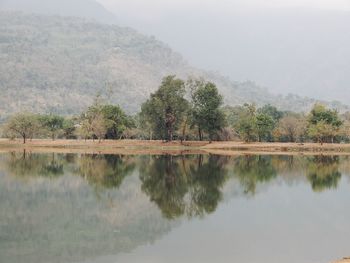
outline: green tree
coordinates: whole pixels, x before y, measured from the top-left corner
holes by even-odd
[[[338,134],[343,122],[341,121],[337,111],[335,110],[328,109],[323,105],[319,104],[315,104],[309,115],[308,120],[308,133],[310,137],[317,141],[321,143],[326,142],[334,142],[334,137]]]
[[[81,120],[79,134],[86,139],[91,137],[93,138],[98,138],[99,142],[105,138],[108,128],[113,125],[113,121],[105,118],[105,114],[103,112],[103,106],[100,100],[100,96],[97,96],[93,105],[89,107],[87,111],[82,114],[80,118]]]
[[[5,127],[5,134],[11,134],[11,133],[15,135],[20,136],[23,138],[23,143],[25,144],[27,139],[33,137],[35,132],[38,132],[40,126],[39,123],[37,115],[35,115],[31,113],[18,113],[8,119],[6,124]]]
[[[219,93],[217,88],[214,83],[209,82],[199,81],[195,81],[194,85],[192,85],[191,95],[192,99],[192,108],[193,122],[198,128],[199,134],[199,138],[201,141],[202,137],[201,132],[204,131],[208,133],[210,141],[212,141],[215,134],[222,129],[225,125],[225,116],[223,111],[220,107],[222,106],[223,102],[223,97]]]
[[[75,123],[73,119],[65,119],[63,123],[63,129],[62,127],[63,132],[63,136],[67,139],[75,139],[76,137],[75,133],[76,129]]]
[[[48,115],[43,115],[39,117],[39,120],[42,127],[43,128],[48,131],[52,140],[55,140],[56,137],[59,132],[62,131],[64,122],[64,118],[61,116],[50,114]]]
[[[154,93],[151,96],[142,106],[142,113],[143,119],[147,121],[151,124],[156,137],[172,141],[174,135],[174,131],[178,128],[182,121],[184,115],[188,108],[188,101],[184,98],[185,94],[185,84],[183,80],[175,78],[175,76],[166,76],[163,80],[158,90]]]
[[[272,132],[274,128],[275,124],[275,123],[272,117],[264,113],[259,113],[256,117],[256,126],[258,138],[259,143],[260,142],[264,140],[265,141],[271,141],[272,136]]]
[[[109,139],[120,139],[123,135],[126,130],[131,128],[135,126],[135,125],[131,117],[127,116],[127,115],[119,106],[113,105],[104,105],[101,107],[101,111],[104,117],[104,118],[108,123],[108,125],[106,133],[106,138]]]
[[[239,118],[235,126],[235,128],[238,132],[241,138],[242,139],[246,142],[250,142],[256,140],[257,136],[257,127],[256,110],[255,105],[251,104],[244,104],[239,114]]]
[[[283,112],[278,110],[276,107],[269,104],[267,104],[257,110],[258,114],[265,114],[271,117],[276,123],[282,118],[284,114]]]

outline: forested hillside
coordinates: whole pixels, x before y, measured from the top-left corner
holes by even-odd
[[[9,11],[19,11],[25,13],[32,13],[46,15],[55,15],[68,16],[81,17],[96,20],[94,21],[111,24],[118,22],[114,14],[105,9],[101,4],[94,0],[28,0],[0,0],[0,10]]]
[[[95,96],[100,93],[112,103],[120,104],[129,113],[133,113],[139,110],[141,104],[159,85],[161,80],[165,75],[174,74],[184,78],[190,76],[202,76],[209,80],[214,81],[225,98],[225,103],[231,105],[243,104],[245,102],[255,102],[258,106],[270,103],[282,109],[294,110],[299,111],[309,109],[315,101],[292,95],[287,97],[275,96],[251,82],[241,83],[236,83],[215,73],[209,73],[195,69],[189,66],[180,55],[174,52],[165,44],[151,37],[144,36],[129,28],[99,24],[89,20],[56,16],[26,15],[18,13],[0,12],[0,115],[2,119],[10,113],[26,110],[37,112],[46,112],[70,114],[79,112],[91,104]],[[341,109],[343,105],[332,105]]]

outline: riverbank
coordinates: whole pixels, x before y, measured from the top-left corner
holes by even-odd
[[[350,258],[348,257],[346,258],[345,258],[341,260],[333,262],[334,263],[350,263]]]
[[[16,140],[0,139],[0,151],[4,152],[13,151],[20,151],[24,149],[29,151],[50,152],[61,152],[66,153],[70,152],[95,153],[135,154],[187,153],[185,152],[196,153],[209,153],[227,155],[235,155],[239,153],[291,154],[350,154],[350,144],[325,144],[307,143],[303,144],[297,143],[255,143],[233,142],[214,142],[210,143],[207,141],[190,141],[182,142],[178,141],[170,142],[134,140],[105,140],[100,142],[89,140],[88,141],[82,140],[48,140],[36,139],[23,144],[21,140]]]

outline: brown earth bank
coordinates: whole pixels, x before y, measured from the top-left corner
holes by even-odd
[[[21,139],[14,140],[0,139],[0,152],[16,151],[20,151],[24,150],[40,152],[58,152],[67,153],[71,152],[84,153],[100,153],[123,154],[181,154],[208,153],[224,155],[253,154],[279,154],[283,155],[298,154],[339,154],[350,155],[350,144],[335,144],[299,143],[255,143],[233,142],[234,141],[224,142],[193,141],[179,142],[181,141],[166,142],[161,141],[127,140],[105,140],[100,142],[89,140],[50,140],[38,139],[30,140],[24,145]]]
[[[341,260],[335,261],[331,263],[350,263],[350,257],[346,257],[348,258],[344,258]]]

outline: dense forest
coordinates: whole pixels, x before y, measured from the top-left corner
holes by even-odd
[[[109,98],[107,103],[120,105],[129,114],[134,114],[138,112],[151,93],[155,91],[163,77],[170,74],[175,74],[181,78],[196,77],[201,77],[216,84],[220,93],[224,95],[224,104],[232,106],[241,105],[245,103],[253,103],[260,107],[266,104],[270,104],[282,110],[307,111],[317,102],[312,99],[300,97],[296,95],[280,96],[274,95],[250,81],[242,83],[234,82],[213,72],[207,72],[193,68],[178,54],[173,51],[170,47],[152,37],[145,36],[132,29],[116,26],[100,24],[90,20],[57,16],[27,15],[19,13],[1,12],[0,19],[0,120],[5,120],[12,112],[27,111],[43,114],[47,113],[69,115],[78,114],[92,104],[97,93]],[[336,102],[330,103],[322,102],[326,105],[344,112],[349,108]]]
[[[268,104],[261,107],[247,103],[242,106],[224,106],[224,98],[214,83],[201,79],[189,79],[185,81],[171,74],[163,79],[158,89],[150,95],[147,101],[142,104],[140,113],[128,115],[122,107],[108,103],[103,96],[96,96],[92,105],[85,111],[80,114],[69,118],[54,114],[37,114],[28,112],[15,114],[9,117],[2,128],[3,136],[14,139],[20,136],[25,144],[27,139],[38,138],[45,138],[88,139],[98,140],[113,139],[154,139],[166,141],[179,140],[183,141],[190,140],[241,140],[247,142],[257,141],[262,142],[303,142],[310,141],[322,143],[348,142],[350,138],[350,112],[339,114],[337,110],[328,108],[321,104],[315,104],[308,114],[280,110],[274,106]]]

